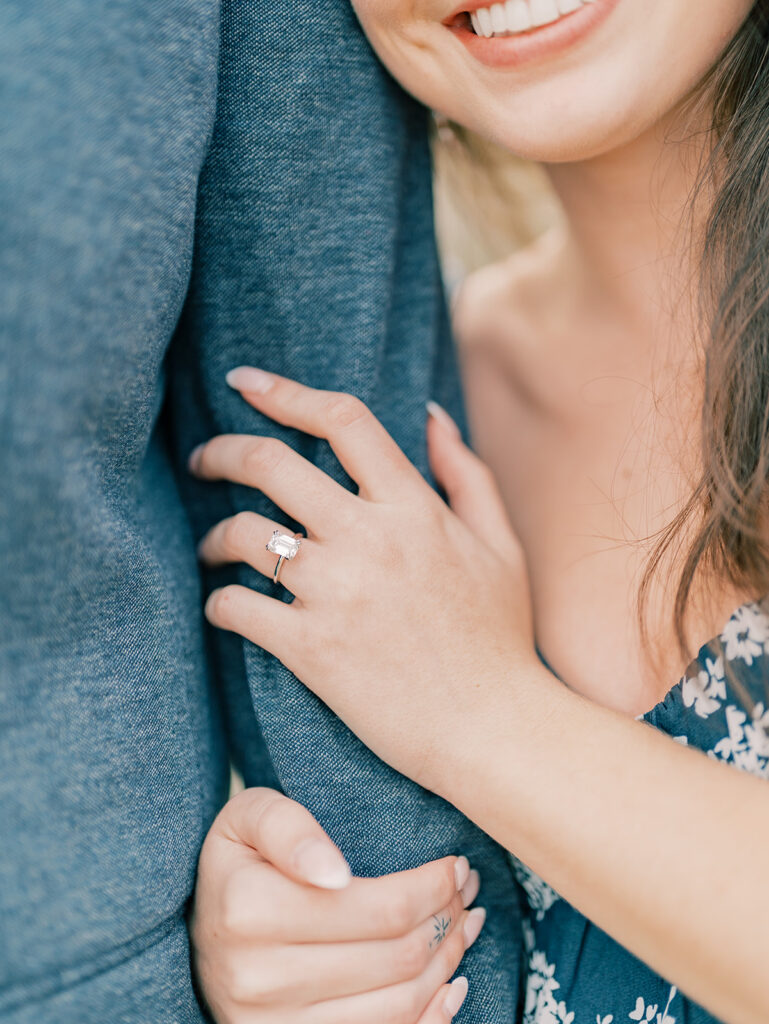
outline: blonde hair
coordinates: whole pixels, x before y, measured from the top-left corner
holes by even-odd
[[[504,259],[515,251],[528,245],[550,228],[564,219],[561,208],[542,168],[516,157],[503,148],[435,114],[432,136],[437,240],[448,285],[456,284],[461,278],[485,265]]]

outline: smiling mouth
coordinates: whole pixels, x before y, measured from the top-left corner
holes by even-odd
[[[461,13],[454,19],[453,24],[468,29],[481,38],[493,38],[519,35],[562,20],[585,6],[593,5],[597,0],[507,0],[507,2],[472,9]]]

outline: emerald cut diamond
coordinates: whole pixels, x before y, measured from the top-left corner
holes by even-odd
[[[267,544],[265,549],[281,557],[290,560],[294,558],[298,552],[301,538],[294,537],[276,530]]]

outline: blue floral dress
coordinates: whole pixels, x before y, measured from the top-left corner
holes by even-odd
[[[525,896],[524,936],[529,959],[523,1024],[712,1024],[716,1020],[585,918],[515,857],[512,864]],[[769,618],[764,603],[747,603],[736,610],[720,635],[703,646],[679,683],[669,691],[665,699],[640,719],[681,742],[704,751],[711,757],[758,776],[769,779]],[[744,687],[754,706],[739,697],[738,688]]]

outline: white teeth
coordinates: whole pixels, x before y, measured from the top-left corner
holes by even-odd
[[[555,0],[529,0],[532,18],[532,27],[538,27],[556,21],[560,16]]]
[[[478,8],[477,13],[481,28],[481,34],[485,36],[489,36],[493,35],[493,27],[491,14],[489,8]]]
[[[503,4],[498,3],[491,6],[490,10],[492,22],[492,27],[495,34],[502,34],[508,30],[507,20]]]
[[[515,33],[528,30],[532,25],[530,10],[526,0],[508,0],[505,7],[508,25],[508,31]]]
[[[470,12],[470,20],[475,34],[482,37],[503,36],[521,33],[556,21],[561,17],[572,13],[585,4],[593,4],[597,0],[505,0],[486,7],[482,7]]]

